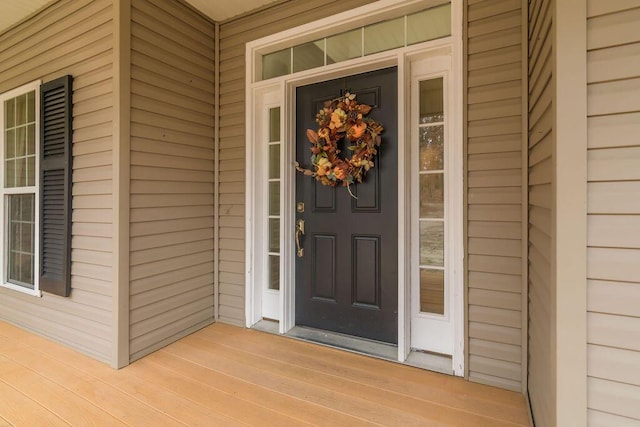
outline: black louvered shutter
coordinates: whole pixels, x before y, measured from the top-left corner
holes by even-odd
[[[71,245],[71,165],[72,157],[71,148],[72,126],[72,77],[68,75],[41,85],[40,92],[40,267],[39,287],[41,291],[63,296],[70,296]]]

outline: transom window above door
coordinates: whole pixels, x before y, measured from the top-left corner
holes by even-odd
[[[255,77],[256,81],[265,80],[353,59],[419,43],[446,37],[451,35],[451,6],[448,2],[443,4],[382,21],[375,22],[343,32],[327,36],[261,55],[261,59],[256,62],[259,66]]]

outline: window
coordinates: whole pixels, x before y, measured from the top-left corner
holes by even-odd
[[[38,293],[37,269],[38,263],[36,216],[38,205],[38,132],[38,119],[39,82],[35,82],[0,95],[0,120],[2,131],[0,138],[2,166],[3,172],[0,181],[0,209],[2,220],[0,231],[2,246],[2,262],[0,266],[2,285],[31,293]]]
[[[72,76],[64,76],[46,83],[34,82],[0,95],[0,202],[0,286],[38,296],[43,291],[63,296],[70,296],[70,282],[71,188]]]
[[[262,122],[264,131],[262,135],[267,159],[263,173],[267,187],[264,195],[266,208],[264,212],[266,229],[266,249],[267,253],[264,274],[262,301],[262,317],[272,319],[279,319],[280,313],[281,248],[281,230],[282,226],[281,197],[281,183],[282,179],[281,162],[282,139],[281,124],[281,109],[276,92],[265,95],[265,105],[263,105],[263,118]]]
[[[443,103],[443,93],[444,79],[439,77],[419,81],[419,119],[418,124],[419,146],[418,170],[419,176],[419,207],[418,216],[420,239],[419,245],[420,255],[420,312],[445,315],[445,227],[446,223],[445,208],[445,122]]]
[[[280,262],[280,166],[280,107],[269,108],[269,113],[268,128],[269,126],[268,156],[269,170],[268,211],[269,257],[268,289],[273,290],[280,290],[280,284],[279,270]]]
[[[315,68],[385,51],[445,37],[451,35],[451,4],[447,2],[440,5],[406,15],[380,22],[376,22],[342,33],[329,36],[262,55],[260,63],[261,74],[257,76],[257,80],[265,80],[297,72]]]

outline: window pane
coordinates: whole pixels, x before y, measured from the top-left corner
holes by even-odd
[[[442,77],[420,82],[420,123],[423,124],[438,122],[442,122],[444,119],[443,104],[443,78]]]
[[[21,269],[22,276],[22,282],[29,285],[30,288],[33,288],[34,280],[34,255],[26,255],[22,254],[22,271]]]
[[[15,187],[23,187],[27,185],[27,158],[21,158],[14,161],[15,168],[14,172],[15,176]]]
[[[20,232],[19,238],[21,242],[21,250],[32,254],[34,250],[33,245],[33,224],[24,222],[22,225]]]
[[[5,128],[11,128],[15,126],[15,99],[11,99],[7,101],[5,101]]]
[[[280,219],[269,219],[269,248],[269,252],[279,252],[280,246],[279,248],[280,228]]]
[[[443,266],[444,264],[444,222],[440,221],[420,221],[420,265]]]
[[[324,40],[319,40],[303,44],[293,47],[293,71],[295,72],[307,70],[313,68],[319,67],[324,65]]]
[[[27,122],[34,122],[35,120],[35,91],[32,91],[27,94]]]
[[[280,107],[277,107],[269,109],[269,142],[276,142],[280,141]]]
[[[435,174],[424,174],[420,176],[420,218],[444,218],[444,174],[440,173]]]
[[[269,276],[268,274],[269,281],[268,288],[272,290],[279,290],[279,283],[280,279],[279,272],[279,261],[280,257],[275,255],[269,255]]]
[[[419,138],[420,150],[420,171],[442,170],[444,167],[444,126],[431,126],[429,127],[420,128]]]
[[[21,222],[12,221],[10,222],[9,239],[9,248],[18,251],[21,249],[20,239],[21,237]]]
[[[327,58],[327,64],[331,64],[363,56],[362,55],[362,32],[361,28],[327,38],[326,42]]]
[[[15,284],[21,284],[21,254],[17,252],[12,252],[12,250],[9,254],[8,263],[8,282]]]
[[[16,186],[16,184],[15,180],[16,172],[15,160],[7,160],[5,163],[5,187],[8,188],[12,188]]]
[[[26,101],[27,97],[26,94],[14,98],[16,99],[16,126],[25,124],[27,120],[27,105]]]
[[[269,215],[273,215],[276,216],[280,214],[280,184],[279,180],[274,182],[269,182]]]
[[[34,234],[35,225],[34,221],[35,215],[34,209],[35,205],[35,195],[32,194],[8,195],[9,231],[9,251],[10,255],[8,258],[8,281],[15,284],[32,288],[33,284]]]
[[[364,28],[364,45],[365,55],[384,51],[404,46],[404,17],[370,25]]]
[[[444,270],[424,269],[420,269],[420,311],[423,312],[444,315]]]
[[[10,158],[14,158],[16,154],[15,139],[15,130],[9,130],[5,132],[5,158],[10,159]]]
[[[35,219],[35,208],[34,204],[35,200],[35,195],[23,195],[19,207],[19,214],[16,215],[16,218],[21,218],[22,221],[27,222],[34,223]]]
[[[291,52],[289,48],[262,56],[262,79],[266,80],[272,78],[288,74],[291,72]]]
[[[23,126],[16,128],[15,132],[16,150],[15,156],[17,157],[26,155],[26,128]]]
[[[409,15],[407,18],[407,42],[409,45],[448,36],[451,34],[451,6],[448,4]]]
[[[274,144],[269,146],[269,178],[271,179],[280,178],[280,144]]]
[[[28,186],[35,186],[35,156],[28,156],[27,161],[26,184]]]
[[[27,131],[26,129],[27,135],[26,134],[27,139],[26,143],[27,151],[27,155],[31,155],[35,154],[35,124],[31,124],[27,126]]]

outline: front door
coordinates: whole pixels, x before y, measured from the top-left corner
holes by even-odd
[[[369,116],[384,126],[381,146],[374,161],[375,167],[369,171],[363,183],[351,185],[352,196],[347,188],[324,186],[312,177],[296,174],[296,220],[303,219],[305,235],[301,237],[302,257],[296,257],[295,312],[296,324],[389,343],[397,343],[398,317],[398,237],[398,220],[397,191],[398,187],[397,92],[397,69],[394,67],[296,88],[296,160],[304,168],[310,168],[310,144],[306,136],[306,129],[318,130],[315,115],[324,105],[325,101],[334,99],[347,92],[355,94],[359,103],[373,106]],[[341,148],[343,154],[349,152],[343,144]]]

